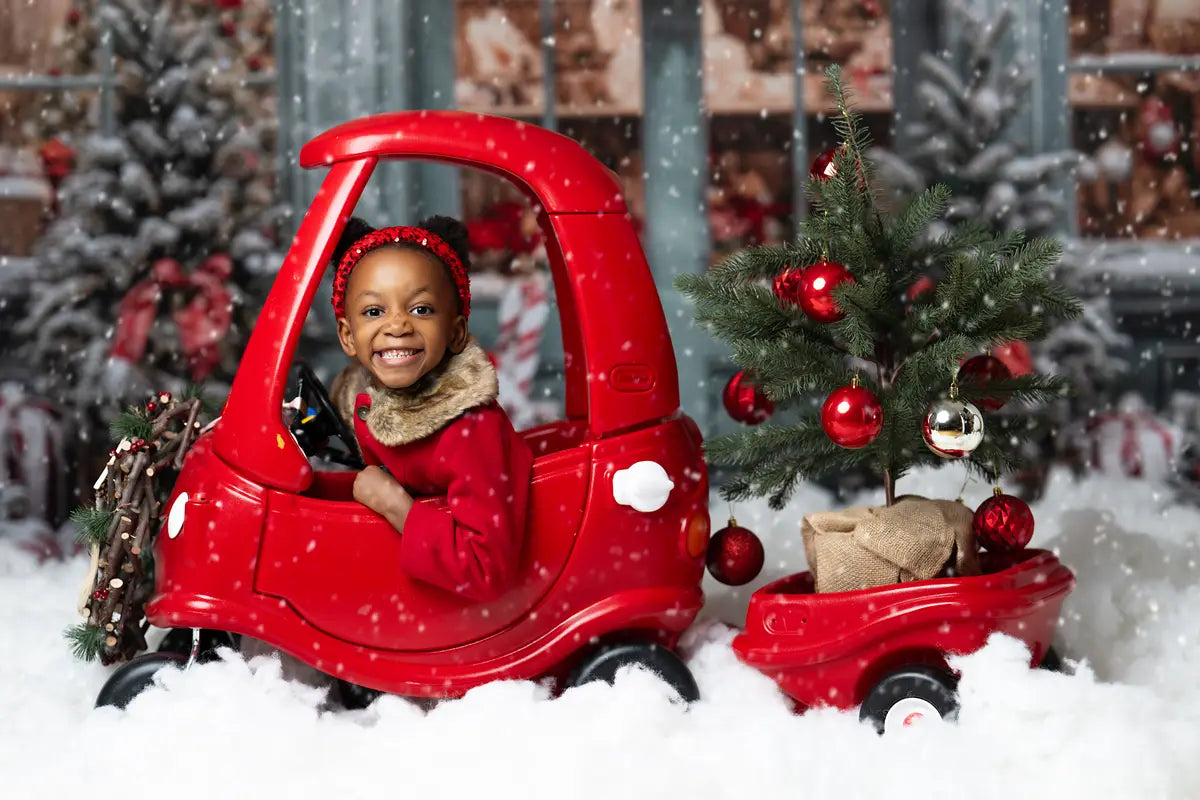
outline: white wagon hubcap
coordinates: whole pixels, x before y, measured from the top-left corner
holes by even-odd
[[[888,733],[898,729],[926,723],[930,721],[941,722],[942,718],[937,709],[929,702],[920,698],[908,697],[900,700],[889,709],[884,721],[884,732]]]

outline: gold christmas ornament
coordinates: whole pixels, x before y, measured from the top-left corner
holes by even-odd
[[[952,384],[949,396],[934,401],[927,410],[923,423],[923,438],[930,450],[940,457],[951,459],[963,458],[970,455],[981,443],[984,435],[984,424],[982,415],[978,407],[957,397],[957,385]]]

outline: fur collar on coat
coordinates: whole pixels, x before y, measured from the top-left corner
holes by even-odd
[[[498,395],[498,380],[495,370],[482,347],[472,338],[462,352],[447,359],[441,367],[427,374],[414,386],[399,390],[378,387],[369,371],[356,360],[348,366],[332,381],[330,397],[349,428],[354,429],[355,402],[358,394],[364,392],[371,397],[371,405],[365,421],[369,431],[380,444],[388,447],[401,445],[422,439],[436,432],[467,411],[494,401]]]

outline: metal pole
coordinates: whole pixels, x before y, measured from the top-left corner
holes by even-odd
[[[543,70],[543,91],[544,105],[542,126],[550,130],[557,130],[556,107],[556,88],[555,55],[556,46],[555,7],[554,0],[540,0],[541,46]]]
[[[711,418],[711,389],[708,385],[708,354],[713,350],[708,335],[692,324],[693,310],[671,283],[678,273],[700,273],[708,269],[711,249],[706,200],[707,181],[708,119],[703,96],[700,6],[692,0],[643,0],[644,115],[642,128],[646,194],[646,223],[645,246],[669,326],[677,358],[682,409],[706,429]]]
[[[803,21],[802,0],[792,0],[790,4],[793,36],[794,100],[792,131],[792,180],[793,202],[792,221],[793,235],[798,235],[807,207],[804,189],[807,183],[809,159],[808,153],[805,78],[807,73],[803,40]]]
[[[115,83],[115,61],[110,30],[105,22],[105,15],[101,14],[100,19],[101,70],[102,84],[99,90],[99,98],[101,131],[106,135],[112,135],[116,131],[115,104],[113,95]]]

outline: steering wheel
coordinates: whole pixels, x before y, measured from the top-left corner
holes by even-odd
[[[308,365],[301,362],[299,369],[298,391],[302,405],[299,413],[291,425],[291,430],[306,455],[321,455],[343,465],[356,469],[362,469],[366,466],[359,453],[355,434],[346,424],[335,408],[324,385]],[[328,447],[330,435],[340,438],[346,449],[345,453]]]

